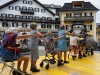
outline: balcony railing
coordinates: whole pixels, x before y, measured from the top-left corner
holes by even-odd
[[[31,19],[27,18],[21,18],[9,17],[1,17],[0,15],[0,20],[3,21],[12,21],[25,22],[31,22],[44,23],[49,23],[56,24],[60,24],[60,20],[50,20],[44,19],[46,20],[41,19],[37,19],[29,18]]]
[[[87,21],[91,22],[94,21],[94,17],[92,16],[82,16],[80,17],[66,17],[64,18],[64,22],[68,22],[71,21],[69,22],[74,21]]]
[[[34,14],[34,11],[32,10],[27,10],[29,9],[25,10],[21,10],[20,12],[26,14]]]
[[[51,32],[56,33],[60,30],[56,29],[49,29],[45,28],[45,29],[38,30],[43,33],[44,33],[50,30]]]

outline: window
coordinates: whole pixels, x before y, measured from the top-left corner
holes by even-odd
[[[47,20],[52,20],[52,18],[51,17],[47,17]]]
[[[0,15],[3,17],[7,17],[7,14],[3,13]]]
[[[6,22],[2,22],[2,27],[8,27],[8,23]]]
[[[76,17],[78,17],[82,16],[82,13],[74,13],[75,18]]]
[[[15,15],[15,18],[19,18],[18,19],[22,17],[19,15]]]
[[[46,24],[42,24],[41,27],[42,28],[46,28]]]
[[[86,27],[87,31],[93,30],[92,29],[92,25],[86,25]]]
[[[23,0],[23,4],[27,4],[27,0]]]
[[[39,19],[39,17],[37,16],[35,16],[34,19]]]
[[[82,5],[76,5],[78,6],[74,6],[73,8],[82,8]]]
[[[15,8],[13,6],[9,6],[9,9],[12,10]]]
[[[28,1],[28,4],[31,5],[34,3],[32,1]]]
[[[8,17],[12,17],[11,18],[15,16],[12,14],[8,14]]]
[[[28,17],[26,16],[22,16],[23,19],[26,19]]]
[[[51,7],[55,7],[55,5],[53,4],[51,4]]]
[[[27,9],[33,11],[33,9],[34,8],[30,7]]]
[[[28,7],[24,6],[23,5],[22,10],[27,10],[27,8]]]
[[[46,25],[48,26],[46,27],[51,29],[53,27],[50,25]]]
[[[41,12],[44,13],[45,13],[45,9],[41,9]]]
[[[97,26],[100,27],[100,25]]]
[[[69,31],[71,30],[71,26],[70,25],[66,25],[66,30]]]
[[[12,27],[18,27],[18,23],[12,23]]]
[[[42,20],[46,20],[46,17],[42,17]]]
[[[19,11],[21,9],[20,6],[15,6],[15,10]]]
[[[66,17],[71,17],[71,13],[66,13]]]
[[[27,28],[27,23],[22,23],[22,27],[25,28]]]
[[[92,12],[87,12],[86,11],[85,16],[92,16]]]
[[[55,25],[55,29],[59,29],[59,25]]]
[[[33,16],[28,16],[29,19],[33,19]]]
[[[39,8],[35,8],[35,12],[39,12]]]

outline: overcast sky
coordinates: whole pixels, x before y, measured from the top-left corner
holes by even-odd
[[[100,9],[100,0],[37,0],[41,2],[41,3],[48,4],[54,4],[63,6],[64,4],[65,3],[73,1],[87,1],[85,2],[89,1],[90,2],[99,9]],[[100,11],[98,12],[97,13],[96,18],[97,16],[96,21],[98,23],[100,23]],[[1,5],[11,0],[0,0],[0,5]]]

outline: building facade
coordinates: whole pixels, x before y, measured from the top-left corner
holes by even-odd
[[[96,32],[97,37],[96,41],[100,43],[100,23],[96,23],[96,29],[97,27]]]
[[[63,7],[61,8],[60,13],[60,18],[61,24],[65,24],[66,26],[66,30],[69,31],[75,31],[73,32],[78,33],[83,29],[85,29],[86,30],[88,34],[93,35],[93,36],[96,41],[96,12],[100,9],[97,9],[94,5],[89,2],[79,1],[73,1],[70,3],[65,3]]]
[[[36,22],[38,24],[38,28],[39,28],[43,29],[41,31],[45,29],[56,30],[58,30],[60,24],[59,15],[57,15],[58,9],[61,9],[61,6],[56,5],[58,6],[51,4],[51,5],[49,4],[48,6],[45,4],[40,3],[38,0],[11,0],[11,1],[4,4],[0,6],[0,29],[1,33],[7,29],[9,27],[18,27],[20,28],[20,32],[26,32],[30,31],[29,25],[33,22]]]

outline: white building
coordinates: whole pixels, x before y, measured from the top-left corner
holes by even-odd
[[[59,18],[58,11],[61,7],[62,6],[50,4],[49,5],[47,4],[43,4],[36,0],[11,0],[11,1],[4,4],[0,6],[0,30],[1,32],[5,30],[7,29],[5,28],[12,27],[17,27],[21,28],[21,32],[24,31],[28,31],[29,29],[29,27],[30,23],[35,22],[38,24],[38,28],[44,28],[54,30],[59,28],[60,22]]]

